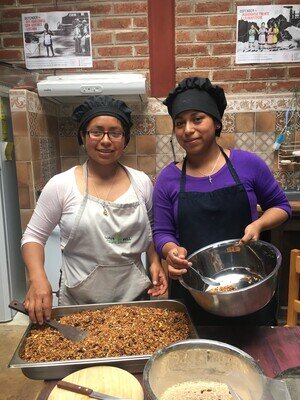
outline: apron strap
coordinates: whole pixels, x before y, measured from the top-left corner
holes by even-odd
[[[131,173],[125,166],[119,163],[119,164],[125,171],[129,177],[130,180],[136,195],[139,203],[142,207],[143,208],[149,224],[150,234],[152,234],[152,230],[151,225],[148,214],[147,208],[145,203],[142,198],[137,185],[132,174]]]
[[[180,180],[180,192],[185,192],[186,178],[186,164],[187,158],[185,155],[183,162],[181,175]]]
[[[87,160],[83,165],[83,171],[84,187],[84,195],[85,197],[88,193],[88,173]]]
[[[137,197],[140,204],[142,204],[144,203],[139,192],[138,186],[137,185],[130,171],[125,166],[120,163],[119,162],[120,167],[124,170],[129,178],[135,192]]]
[[[220,149],[226,161],[226,163],[233,178],[236,184],[240,184],[241,183],[239,177],[236,172],[229,158],[221,146],[219,146]]]
[[[88,181],[87,164],[87,160],[83,165],[83,170],[84,186],[85,184],[84,190],[84,194],[83,199],[78,212],[77,214],[69,236],[68,241],[65,246],[64,250],[66,249],[71,239],[73,239],[78,225],[82,215],[88,199]]]
[[[241,183],[239,178],[229,158],[221,146],[219,146],[219,148],[222,153],[224,157],[230,173],[232,176],[236,184],[240,184]],[[185,192],[186,180],[186,169],[187,155],[184,159],[183,163],[181,176],[180,181],[180,192]]]

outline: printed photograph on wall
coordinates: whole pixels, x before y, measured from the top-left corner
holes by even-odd
[[[237,6],[237,19],[236,60],[237,64],[255,63],[300,62],[300,4],[288,4],[290,5]]]
[[[62,12],[34,13],[22,14],[22,21],[24,48],[26,67],[30,69],[74,68],[75,67],[92,67],[92,51],[91,42],[90,11],[84,11],[78,12],[70,11]]]

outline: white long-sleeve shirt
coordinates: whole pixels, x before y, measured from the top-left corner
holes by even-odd
[[[77,186],[75,176],[75,167],[70,169],[51,178],[45,186],[42,191],[33,214],[23,235],[21,242],[22,247],[25,243],[32,242],[38,243],[44,246],[49,236],[57,224],[59,225],[61,234],[61,249],[64,249],[67,242],[78,211],[83,198]],[[139,191],[139,195],[144,202],[146,207],[149,219],[152,226],[152,195],[153,189],[152,184],[149,178],[144,172],[133,169],[129,167],[126,167],[131,174]],[[136,195],[133,187],[131,184],[129,189],[114,202],[117,203],[124,203],[136,201]]]

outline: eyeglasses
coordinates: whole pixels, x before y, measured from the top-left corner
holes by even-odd
[[[103,139],[105,134],[107,134],[109,139],[112,141],[120,141],[124,135],[124,132],[119,130],[112,129],[106,130],[99,128],[95,129],[96,128],[86,131],[86,134],[88,134],[91,140],[101,140]]]

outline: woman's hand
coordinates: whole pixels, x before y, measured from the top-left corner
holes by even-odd
[[[44,267],[44,261],[45,257],[44,252],[44,246],[38,243],[32,242],[27,242],[22,247],[22,255],[26,266],[29,288],[25,297],[24,306],[28,311],[31,321],[35,323],[43,324],[44,320],[51,318],[52,298],[52,289],[49,281],[46,275]]]
[[[152,263],[149,268],[151,276],[153,286],[149,289],[147,293],[152,296],[158,296],[162,295],[166,292],[168,287],[167,278],[162,266],[161,266],[160,262],[158,263]]]
[[[47,278],[43,278],[36,281],[30,282],[28,291],[25,298],[24,306],[27,310],[29,314],[30,320],[34,323],[39,323],[41,326],[45,320],[49,320],[51,318],[52,300],[52,289],[50,284]]]
[[[241,238],[240,243],[245,244],[252,240],[258,240],[260,236],[261,230],[258,223],[258,219],[247,226],[246,227],[244,231],[244,236]]]
[[[186,260],[187,252],[185,248],[177,246],[176,246],[169,250],[166,257],[166,261],[168,265],[169,276],[173,279],[178,279],[179,277],[187,272],[187,268],[192,264]]]
[[[242,243],[247,243],[251,240],[258,240],[262,231],[269,230],[274,228],[280,225],[290,217],[286,211],[276,207],[274,207],[267,210],[263,213],[261,217],[254,221],[245,228],[244,235],[240,241]]]

